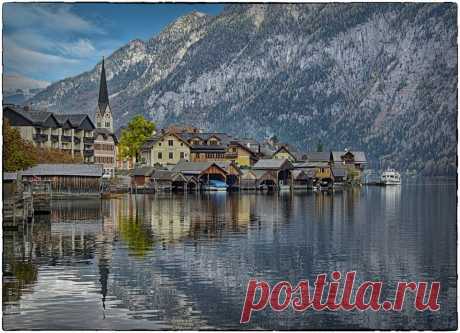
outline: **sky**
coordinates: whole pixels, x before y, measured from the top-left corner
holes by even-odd
[[[3,8],[3,52],[4,74],[11,75],[18,75],[37,80],[53,82],[71,76],[79,74],[92,68],[101,60],[102,56],[108,56],[117,49],[134,39],[147,40],[159,33],[165,26],[181,16],[194,11],[198,11],[212,15],[217,15],[224,7],[220,4],[124,4],[102,3],[4,3]]]

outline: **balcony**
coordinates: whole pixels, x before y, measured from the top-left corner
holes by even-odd
[[[46,134],[35,134],[33,137],[34,141],[39,142],[39,143],[46,142],[48,139],[48,135]]]
[[[76,144],[80,144],[81,140],[82,139],[78,137],[74,137],[74,143]]]
[[[85,149],[84,152],[84,157],[90,157],[94,155],[94,151],[93,149],[89,150]]]
[[[51,137],[51,141],[54,142],[59,142],[59,135],[52,134]]]
[[[61,137],[61,141],[64,142],[69,142],[69,144],[72,140],[72,137],[67,135],[62,135]]]
[[[85,144],[90,144],[94,143],[94,138],[92,137],[84,137],[83,140]]]

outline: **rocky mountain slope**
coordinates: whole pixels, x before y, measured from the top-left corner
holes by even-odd
[[[199,13],[192,13],[172,23],[157,36],[146,42],[135,40],[113,53],[106,61],[111,104],[118,126],[125,124],[134,114],[143,114],[163,125],[174,122],[188,123],[210,130],[227,131],[237,135],[261,139],[274,135],[304,150],[314,150],[319,140],[328,149],[364,149],[375,168],[390,166],[403,170],[415,170],[428,174],[446,174],[456,172],[457,74],[457,28],[455,4],[303,4],[281,5],[267,4],[247,5],[228,5],[220,15],[212,17]],[[29,101],[48,105],[49,109],[67,112],[84,111],[93,114],[96,106],[99,63],[93,70],[55,83]]]

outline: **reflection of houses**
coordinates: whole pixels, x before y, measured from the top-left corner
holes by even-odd
[[[100,191],[102,174],[102,167],[99,165],[85,164],[40,164],[21,172],[23,182],[24,182],[26,191],[31,191],[30,186],[36,183],[50,183],[51,196],[87,196],[100,195]]]

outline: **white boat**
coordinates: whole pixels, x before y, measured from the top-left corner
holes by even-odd
[[[385,185],[400,185],[401,183],[401,177],[399,173],[393,169],[388,169],[382,173],[381,178],[381,182]]]

